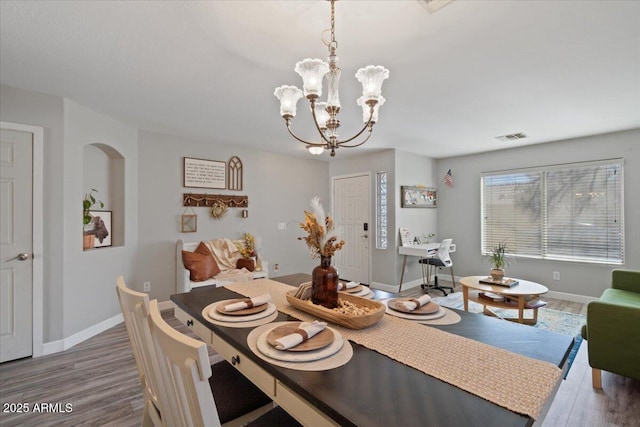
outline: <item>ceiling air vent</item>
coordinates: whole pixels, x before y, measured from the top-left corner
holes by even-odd
[[[518,133],[509,134],[495,137],[497,140],[504,141],[513,141],[528,138],[528,136],[522,132],[518,132]]]
[[[453,1],[454,0],[420,0],[423,5],[424,5],[428,12],[432,14],[439,10],[445,6]]]

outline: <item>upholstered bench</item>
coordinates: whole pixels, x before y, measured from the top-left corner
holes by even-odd
[[[190,292],[192,288],[212,285],[221,286],[234,281],[264,278],[268,278],[268,262],[264,260],[260,260],[260,264],[255,271],[250,271],[243,269],[235,269],[235,259],[240,257],[239,252],[235,253],[231,244],[229,244],[229,253],[222,257],[216,257],[216,254],[209,252],[213,257],[215,261],[215,275],[210,276],[200,273],[198,277],[194,277],[194,273],[187,267],[183,261],[183,251],[194,252],[202,242],[198,241],[194,242],[185,242],[180,238],[176,244],[176,289],[178,293]],[[191,265],[192,270],[195,268]]]

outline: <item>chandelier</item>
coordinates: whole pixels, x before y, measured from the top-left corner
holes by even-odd
[[[305,59],[297,63],[294,70],[303,78],[303,91],[294,86],[283,85],[275,89],[274,95],[280,100],[280,113],[284,119],[289,133],[298,141],[304,143],[312,154],[319,155],[326,149],[330,151],[331,157],[335,156],[335,150],[341,147],[350,148],[362,145],[370,138],[373,126],[378,121],[378,109],[386,101],[381,95],[381,87],[384,80],[388,78],[390,72],[383,67],[370,65],[360,69],[356,72],[355,76],[362,85],[363,89],[362,96],[357,100],[357,104],[362,108],[364,125],[359,132],[347,139],[339,140],[338,129],[340,125],[338,114],[341,108],[338,89],[341,70],[338,66],[336,52],[338,44],[335,38],[335,0],[328,0],[331,4],[331,40],[327,44],[329,52],[328,63],[318,59]],[[296,113],[297,102],[304,95],[309,102],[315,126],[320,136],[319,142],[308,142],[295,135],[291,128],[291,122]],[[326,102],[317,102],[322,94],[322,81],[325,77],[327,81],[328,93]],[[366,130],[367,134],[362,140],[357,141]]]

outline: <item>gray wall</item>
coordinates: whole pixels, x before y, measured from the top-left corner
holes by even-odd
[[[386,283],[393,278],[395,237],[393,227],[395,213],[392,207],[394,198],[393,194],[395,169],[394,160],[394,150],[385,150],[377,152],[369,153],[349,158],[340,158],[340,152],[338,152],[336,158],[329,163],[329,172],[332,177],[363,173],[369,173],[371,178],[371,208],[370,212],[371,224],[370,232],[371,262],[371,283]],[[376,172],[386,171],[388,175],[388,221],[389,227],[388,231],[389,239],[387,250],[375,249],[375,232]]]
[[[430,158],[399,150],[395,150],[396,175],[395,179],[396,185],[395,190],[394,207],[396,211],[394,234],[396,241],[394,248],[397,255],[399,244],[399,227],[406,227],[415,236],[432,233],[436,234],[433,241],[440,241],[443,237],[438,231],[438,215],[441,208],[401,208],[401,186],[410,186],[423,185],[427,187],[437,188],[438,184],[435,175],[435,160]],[[422,271],[417,257],[408,256],[405,274],[403,281],[403,290],[408,282],[414,281],[412,285],[416,285],[415,281],[422,283]],[[402,267],[402,256],[396,255],[395,281],[390,283],[395,285],[399,283]],[[439,199],[440,190],[444,190],[443,186],[438,188],[437,199]]]
[[[43,326],[43,336],[44,342],[63,339],[63,279],[64,254],[63,247],[63,228],[60,224],[65,212],[62,197],[63,192],[64,144],[63,100],[61,98],[0,85],[0,119],[7,122],[44,127],[44,135],[43,208],[44,212],[43,237],[43,297],[44,301]]]
[[[296,238],[303,235],[298,224],[304,217],[303,210],[309,210],[310,199],[317,194],[325,203],[329,200],[328,162],[311,159],[302,159],[225,144],[217,141],[203,142],[149,132],[139,131],[139,160],[138,165],[139,249],[135,261],[135,285],[140,289],[144,281],[151,281],[151,297],[166,301],[175,290],[175,240],[193,241],[208,240],[220,237],[239,238],[244,231],[262,238],[261,256],[270,263],[270,276],[275,276],[301,272],[310,273],[317,261],[311,259],[305,244]],[[242,191],[188,188],[183,187],[183,160],[185,156],[226,162],[233,156],[237,156],[243,161],[244,183]],[[240,216],[240,209],[230,209],[222,219],[211,219],[207,207],[194,207],[198,217],[196,233],[180,233],[180,216],[184,210],[181,194],[189,192],[215,194],[232,194],[247,195],[249,199],[249,217],[245,219]],[[281,222],[287,222],[287,230],[279,231],[276,225]],[[279,263],[280,271],[276,273],[273,269],[275,263]]]
[[[455,181],[453,187],[446,187],[446,191],[440,191],[438,195],[438,235],[453,238],[457,245],[457,251],[453,256],[456,276],[479,275],[489,273],[489,265],[486,258],[480,255],[480,172],[505,169],[532,167],[545,165],[624,157],[625,249],[625,265],[621,268],[640,269],[640,192],[637,184],[640,180],[640,129],[624,132],[600,135],[473,155],[441,159],[437,160],[437,177],[443,176],[451,168]],[[610,269],[621,267],[611,265],[528,259],[519,258],[508,267],[508,275],[535,281],[544,284],[552,291],[597,297],[610,285]],[[552,271],[560,272],[561,281],[552,280]]]
[[[63,176],[65,185],[63,197],[65,214],[63,219],[65,264],[63,278],[64,282],[64,317],[63,336],[67,337],[119,314],[120,309],[115,292],[115,279],[122,274],[129,283],[133,275],[133,260],[137,251],[137,229],[138,225],[137,204],[138,195],[137,176],[137,130],[86,108],[65,98],[64,103],[65,142],[64,146],[65,164]],[[104,161],[96,165],[83,163],[85,147],[90,144],[100,144],[110,147],[124,158],[124,194],[112,195],[106,209],[114,209],[112,228],[114,246],[86,251],[82,250],[82,215],[81,204],[86,188],[83,180],[85,168],[105,167]],[[124,244],[116,238],[123,230],[114,230],[113,227],[123,228],[127,237]],[[124,198],[124,203],[116,204],[114,199]],[[115,221],[124,214],[124,222]]]
[[[130,277],[133,255],[137,247],[137,188],[136,181],[137,147],[136,130],[65,99],[0,85],[0,120],[8,122],[44,127],[44,173],[43,196],[44,223],[43,276],[43,342],[47,344],[62,340],[115,316],[120,312],[114,290],[115,278],[121,274]],[[86,145],[93,143],[107,144],[120,152],[129,162],[125,169],[127,185],[127,220],[123,224],[132,237],[126,246],[83,252],[82,247],[82,212],[80,208],[84,192],[83,183],[84,171],[83,152]]]
[[[400,185],[423,185],[433,187],[437,186],[434,177],[435,161],[427,157],[398,150],[386,150],[378,152],[363,154],[353,158],[342,159],[338,158],[330,163],[330,177],[366,172],[371,174],[372,195],[371,206],[372,230],[375,226],[375,201],[376,187],[375,177],[377,171],[386,171],[388,175],[388,246],[386,250],[376,249],[372,234],[372,274],[371,281],[373,286],[388,289],[399,286],[402,266],[402,256],[398,255],[399,236],[398,232],[399,226],[406,226],[416,235],[437,233],[437,209],[418,209],[400,208]],[[421,282],[422,273],[415,257],[408,257],[406,273],[403,282],[403,290],[408,282],[417,281]]]

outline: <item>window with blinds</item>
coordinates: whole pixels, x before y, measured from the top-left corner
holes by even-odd
[[[506,242],[513,256],[547,259],[616,264],[624,264],[623,183],[623,159],[611,160],[510,171],[485,173],[481,178],[482,228],[482,255],[488,254],[494,246],[501,242]]]

